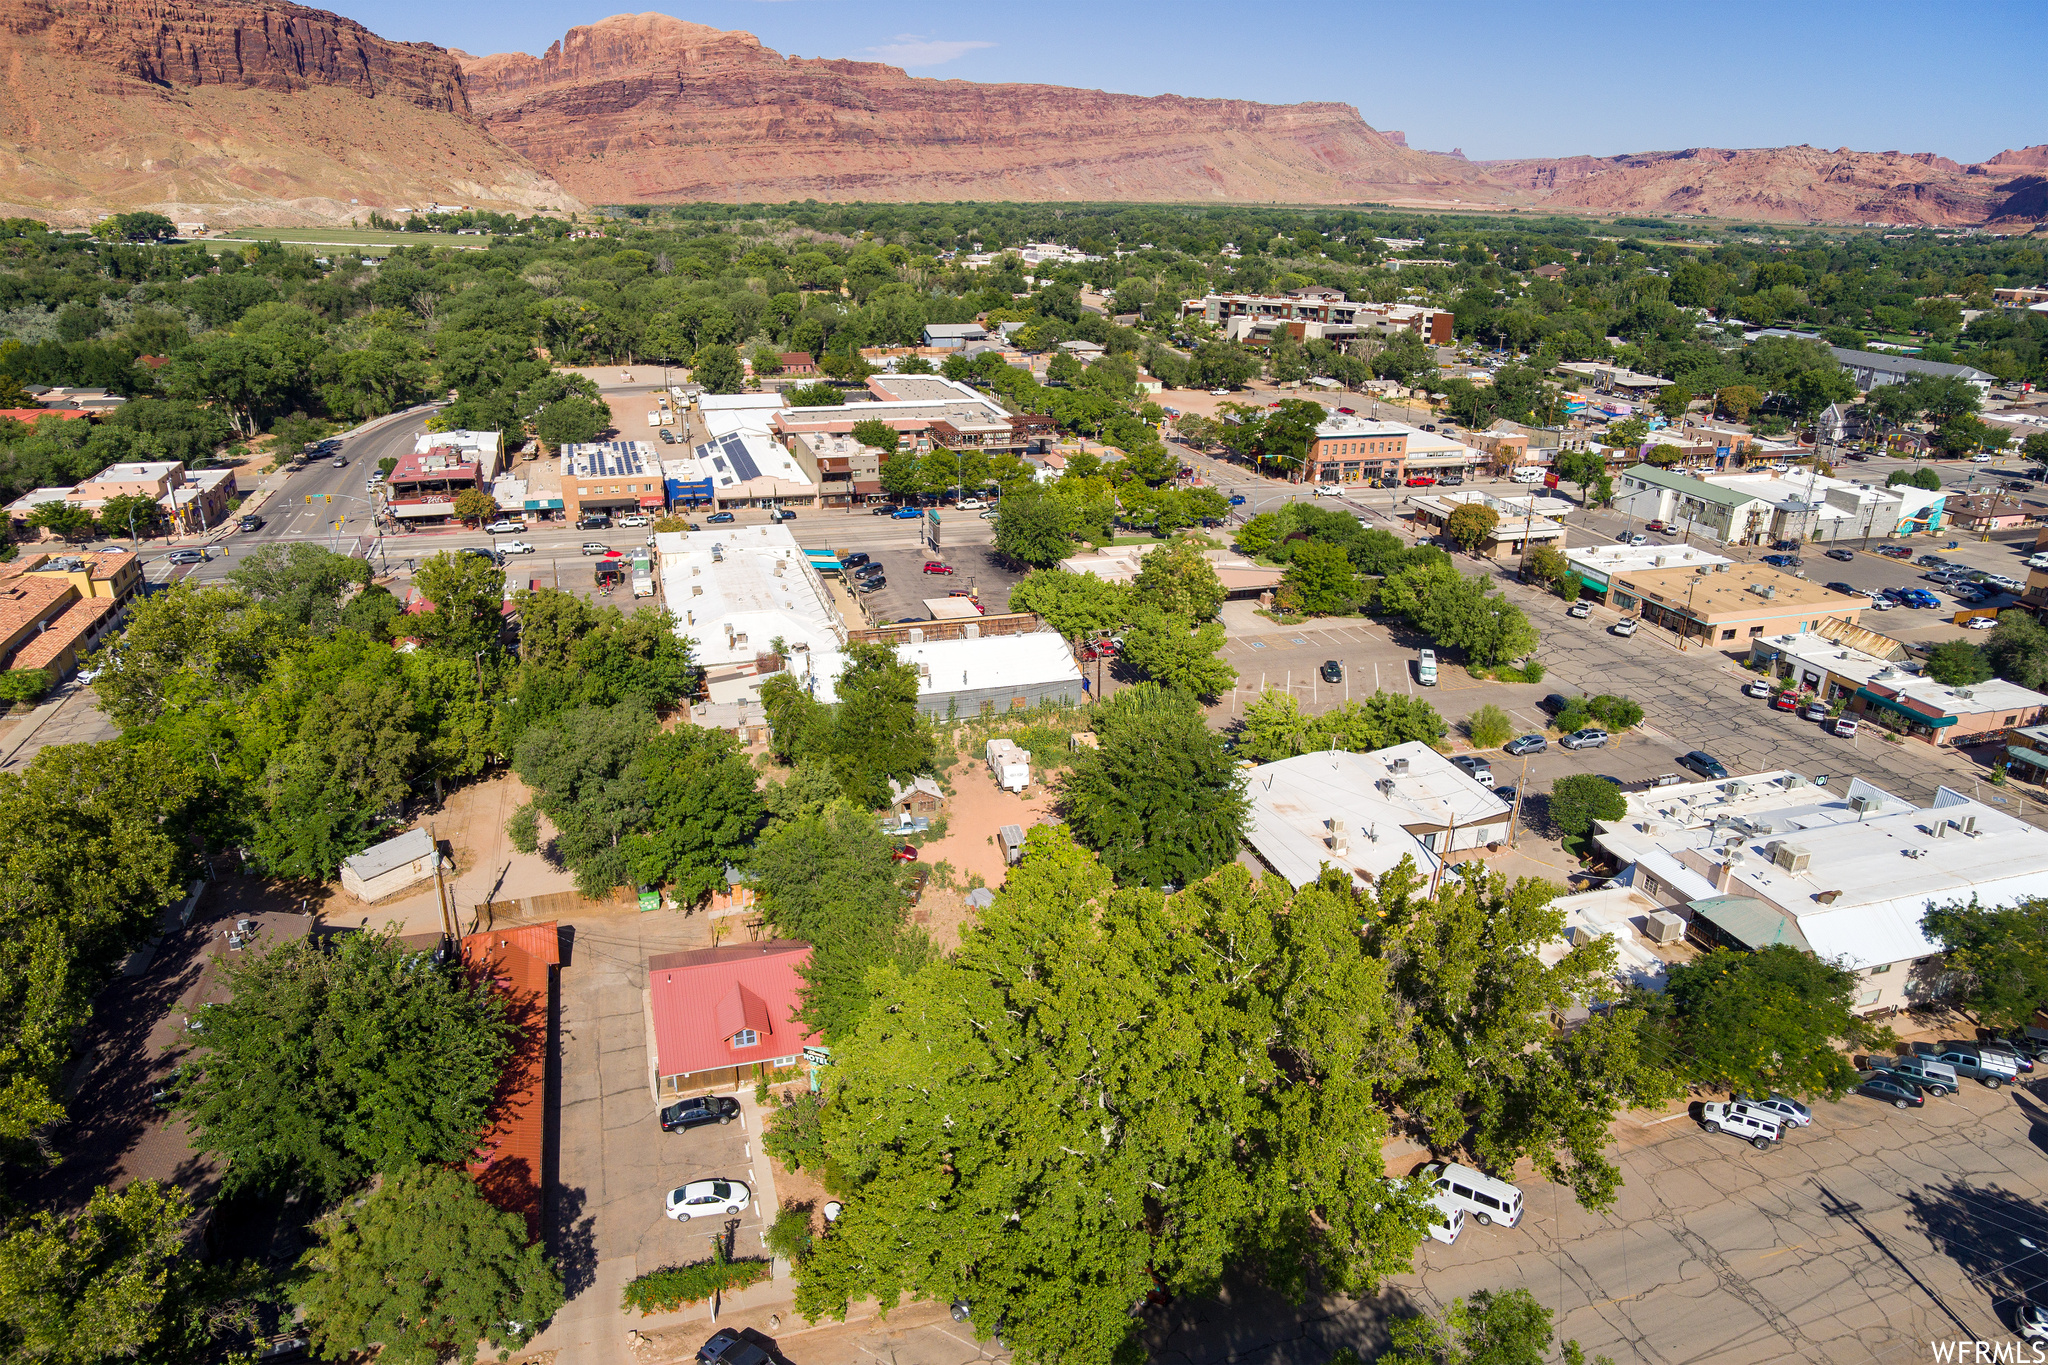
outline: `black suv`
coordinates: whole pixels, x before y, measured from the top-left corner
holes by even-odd
[[[763,1349],[746,1340],[731,1328],[720,1328],[697,1350],[696,1359],[699,1365],[771,1365],[773,1358]]]
[[[592,514],[582,517],[577,524],[578,529],[587,530],[608,529],[611,523],[608,516]]]
[[[727,1096],[684,1098],[662,1109],[659,1115],[663,1132],[681,1131],[711,1123],[728,1124],[741,1113],[737,1099]]]
[[[1704,751],[1694,750],[1678,757],[1677,763],[1710,780],[1721,780],[1727,778],[1728,773],[1722,764]]]
[[[870,561],[853,566],[854,577],[861,579],[874,577],[885,573],[884,566]],[[868,558],[862,555],[864,561]]]
[[[264,525],[264,518],[254,513],[242,515],[239,521],[239,529],[245,532],[255,531]]]
[[[1343,680],[1343,671],[1341,663],[1335,660],[1328,660],[1322,664],[1319,671],[1322,681],[1334,684],[1339,683]]]
[[[843,569],[851,571],[870,564],[871,556],[863,551],[842,556],[841,561]]]

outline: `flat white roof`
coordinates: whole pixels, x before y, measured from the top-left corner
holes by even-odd
[[[1819,788],[1799,774],[1778,770],[1716,782],[1688,783],[1630,795],[1625,818],[1597,825],[1596,841],[1631,870],[1651,873],[1683,902],[1728,895],[1752,897],[1790,915],[1817,955],[1860,969],[1924,957],[1940,951],[1919,928],[1928,909],[1976,899],[1990,907],[2048,894],[2048,832],[1947,788],[1940,788],[1931,807],[1921,808],[1858,778],[1843,788]],[[1797,873],[1776,860],[1780,849],[1806,862]]]
[[[761,392],[755,393],[721,394],[704,393],[697,396],[699,410],[707,414],[747,410],[774,410],[786,406],[786,398],[780,392]]]
[[[711,668],[750,663],[780,636],[789,652],[839,650],[844,627],[823,584],[787,525],[729,526],[698,532],[660,532],[654,539],[666,604],[676,619],[678,636],[692,640],[696,661]]]
[[[956,692],[1070,682],[1078,685],[1081,674],[1070,647],[1057,633],[1047,630],[1023,634],[897,644],[896,658],[917,668],[919,698]],[[835,682],[846,666],[846,655],[835,649],[793,659],[791,669],[802,680],[814,680],[813,694],[820,702],[836,702]]]
[[[1506,834],[1509,806],[1427,744],[1411,742],[1366,754],[1320,751],[1258,766],[1247,773],[1245,788],[1251,804],[1250,842],[1270,867],[1298,887],[1315,878],[1325,863],[1349,871],[1356,883],[1369,884],[1409,857],[1427,874],[1438,862],[1419,835],[1457,827],[1456,848],[1465,849]],[[1342,853],[1332,849],[1331,840],[1340,833],[1347,847]]]
[[[1650,544],[1639,546],[1613,544],[1565,548],[1563,552],[1569,562],[1576,567],[1591,568],[1603,576],[1659,568],[1725,564],[1732,562],[1729,558],[1695,546],[1674,546]]]

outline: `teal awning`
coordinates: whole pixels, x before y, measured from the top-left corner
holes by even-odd
[[[1728,938],[1753,951],[1781,944],[1811,952],[1810,945],[1791,918],[1775,907],[1751,897],[1730,895],[1690,902],[1687,906],[1696,918],[1706,921]]]
[[[1856,695],[1883,709],[1889,710],[1918,724],[1931,728],[1945,728],[1958,724],[1959,716],[1931,716],[1894,699],[1883,696],[1867,688],[1858,688]]]
[[[2048,769],[2048,754],[2016,745],[2008,744],[2007,749],[2008,756],[2044,769]]]
[[[559,498],[529,498],[524,501],[523,509],[528,511],[549,510],[561,510],[565,507],[563,500]]]

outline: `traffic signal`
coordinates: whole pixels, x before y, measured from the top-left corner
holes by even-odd
[[[326,494],[325,497],[325,502],[331,505],[334,499],[334,494]]]
[[[311,505],[313,501],[313,495],[305,495],[304,500],[307,505]]]

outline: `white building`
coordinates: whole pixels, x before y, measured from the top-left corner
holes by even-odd
[[[2048,696],[1998,677],[1965,686],[1949,686],[1924,675],[1916,665],[1895,662],[1816,633],[1767,635],[1750,641],[1752,661],[1769,666],[1776,675],[1829,701],[1847,699],[1848,713],[1881,724],[1903,724],[1904,733],[1936,745],[1965,745],[1984,742],[1999,732],[2035,724],[2048,716]]]
[[[1929,909],[1973,900],[1992,908],[2048,894],[2048,833],[1943,786],[1931,806],[1923,809],[1859,778],[1830,788],[1790,771],[1774,771],[1713,782],[1680,784],[1630,795],[1623,819],[1596,823],[1594,842],[1623,868],[1614,880],[1686,920],[1695,943],[1758,949],[1782,942],[1845,966],[1861,978],[1854,1006],[1862,1013],[1911,1005],[1938,973],[1939,948],[1920,928]]]
[[[1030,633],[974,638],[924,640],[921,631],[911,630],[909,642],[896,645],[896,658],[915,667],[918,675],[919,711],[936,716],[973,717],[990,708],[1001,713],[1055,700],[1077,705],[1085,699],[1080,670],[1069,645],[1050,629]],[[845,653],[827,650],[792,657],[789,669],[820,702],[838,701],[834,685],[847,664]]]
[[[502,435],[496,431],[451,430],[438,432],[424,431],[417,434],[414,454],[424,456],[434,451],[452,449],[462,452],[467,459],[478,463],[481,480],[488,485],[503,466]]]
[[[1268,866],[1297,887],[1316,879],[1325,864],[1350,872],[1355,885],[1368,886],[1409,857],[1423,876],[1433,878],[1441,866],[1459,861],[1453,854],[1508,839],[1511,810],[1507,803],[1427,744],[1412,741],[1369,753],[1321,751],[1261,765],[1246,774],[1246,792],[1251,804],[1249,842]]]
[[[707,691],[713,704],[757,699],[766,676],[761,665],[779,640],[786,658],[841,649],[846,638],[844,625],[820,576],[786,525],[728,526],[706,531],[657,533],[655,543],[664,601],[674,616],[678,635],[691,641],[695,660],[706,669]]]

